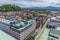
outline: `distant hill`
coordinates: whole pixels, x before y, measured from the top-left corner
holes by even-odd
[[[31,10],[60,10],[60,7],[57,7],[50,6],[46,7],[36,7],[24,8],[22,9]]]
[[[9,11],[15,11],[26,10],[60,10],[60,7],[55,7],[51,6],[45,7],[35,7],[23,8],[22,7],[20,8],[19,6],[7,4],[8,5],[4,5],[0,6],[0,11],[6,11],[4,12]]]
[[[0,7],[0,11],[20,11],[21,9],[21,8],[15,5],[3,5],[1,6]]]

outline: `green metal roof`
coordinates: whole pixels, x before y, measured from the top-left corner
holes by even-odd
[[[10,21],[5,19],[0,19],[0,23],[2,23],[7,25],[11,24],[9,23],[14,21]]]
[[[19,23],[21,24],[15,24],[18,25],[22,25],[22,27],[20,26],[18,27],[21,27],[17,29],[13,27],[10,28],[12,28],[20,31],[28,27],[34,23],[36,21],[32,20],[27,21],[27,24],[26,24],[23,22]]]
[[[8,25],[10,27],[14,29],[21,31],[21,30],[25,29],[27,27],[28,27],[35,22],[35,20],[32,20],[32,19],[24,22],[22,20],[20,23],[17,24],[12,24],[12,25],[10,24],[10,22],[14,22],[14,21],[11,21],[6,19],[0,19],[0,23],[2,23]],[[11,25],[11,26],[10,26]]]
[[[18,40],[13,37],[4,32],[0,30],[0,40]]]

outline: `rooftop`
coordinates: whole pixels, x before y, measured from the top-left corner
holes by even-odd
[[[56,28],[55,29],[51,29],[51,32],[49,32],[55,35],[60,36],[60,27],[56,26]]]
[[[60,26],[60,19],[55,18],[57,17],[52,17],[48,23],[48,25],[56,26]]]
[[[53,30],[52,28],[51,33],[55,35],[59,35],[60,37],[60,30]]]
[[[34,24],[35,20],[32,19],[27,21],[25,20],[21,20],[20,23],[15,24],[15,23],[16,22],[5,19],[0,19],[0,23],[2,23],[9,26],[9,27],[14,29],[20,31],[33,24]]]
[[[5,19],[0,19],[0,23],[2,23],[7,25],[11,24],[9,23],[14,21],[10,21]]]
[[[12,28],[20,31],[28,27],[33,24],[34,24],[35,21],[33,20],[28,20],[30,21],[22,22],[19,24],[14,25],[17,27],[10,27]]]
[[[1,30],[0,31],[0,40],[18,40],[13,37],[9,35]]]

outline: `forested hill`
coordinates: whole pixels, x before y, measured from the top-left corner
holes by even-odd
[[[0,6],[0,11],[4,12],[3,11],[5,12],[8,11],[20,11],[21,9],[21,8],[15,5],[4,5]]]

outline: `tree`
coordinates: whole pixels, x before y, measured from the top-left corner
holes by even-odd
[[[48,14],[50,12],[46,11],[39,11],[40,14]]]
[[[15,5],[3,5],[0,7],[0,11],[6,12],[7,11],[20,11],[21,9],[21,8]]]
[[[28,11],[28,13],[33,15],[33,17],[35,17],[39,14],[36,12]]]

